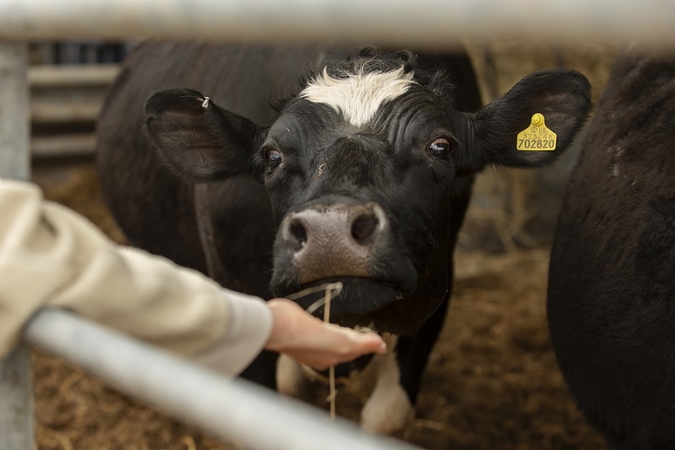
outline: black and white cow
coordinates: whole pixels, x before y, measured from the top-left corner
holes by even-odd
[[[488,166],[539,167],[551,162],[567,147],[585,119],[590,105],[589,84],[581,74],[567,70],[542,71],[525,78],[504,96],[474,113],[481,103],[470,59],[465,55],[415,55],[410,52],[331,50],[319,47],[292,47],[182,43],[145,43],[131,55],[110,92],[99,121],[98,163],[105,196],[118,222],[133,244],[210,274],[224,286],[263,297],[284,296],[310,286],[341,280],[344,290],[333,302],[331,320],[346,326],[364,326],[399,335],[361,420],[368,430],[389,432],[401,427],[413,408],[420,384],[420,378],[447,311],[453,271],[452,254],[469,199],[473,175]],[[532,116],[539,111],[559,139],[554,152],[517,152],[516,135],[529,127]],[[274,378],[263,379],[260,366],[247,375],[272,386]],[[305,298],[299,303],[307,307],[315,298]],[[142,119],[142,104],[149,95]]]
[[[570,179],[556,231],[551,257],[548,293],[548,311],[551,336],[562,373],[586,418],[618,449],[675,449],[675,57],[626,53],[615,64],[582,148],[582,153]]]

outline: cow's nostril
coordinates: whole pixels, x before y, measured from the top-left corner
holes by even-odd
[[[373,214],[363,214],[358,217],[354,220],[352,224],[351,231],[352,236],[357,242],[362,243],[374,233],[379,223],[378,218]]]
[[[297,220],[293,220],[289,228],[290,235],[294,238],[295,242],[301,249],[307,241],[307,234],[306,230],[301,221]]]

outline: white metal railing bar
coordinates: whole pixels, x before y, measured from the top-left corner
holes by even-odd
[[[29,39],[75,38],[79,37],[128,39],[133,36],[195,37],[211,37],[229,39],[255,39],[272,41],[317,39],[333,37],[374,43],[444,45],[456,43],[459,38],[484,39],[523,37],[528,39],[583,43],[600,38],[618,43],[636,39],[647,44],[675,44],[675,27],[671,24],[675,13],[675,2],[670,0],[418,0],[414,2],[399,0],[99,0],[0,0],[0,38]]]
[[[9,43],[0,41],[0,177],[24,180],[29,179],[30,171],[29,138],[29,93],[27,77],[27,47],[25,43]],[[6,358],[0,361],[0,449],[15,450],[31,450],[35,448],[33,402],[32,371],[30,348],[22,343]]]
[[[409,450],[416,448],[399,441],[365,434],[352,424],[340,419],[332,423],[325,412],[291,399],[281,398],[276,394],[240,380],[230,380],[188,363],[166,352],[135,340],[68,312],[55,309],[44,309],[30,321],[24,332],[24,340],[108,381],[125,393],[159,407],[173,416],[193,424],[214,435],[243,444],[248,448],[267,450]]]

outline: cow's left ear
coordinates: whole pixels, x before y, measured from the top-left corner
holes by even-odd
[[[238,174],[248,174],[261,181],[262,171],[255,150],[264,138],[264,130],[246,118],[233,113],[220,107],[199,92],[191,89],[165,89],[153,93],[145,103],[145,130],[150,143],[164,164],[178,175],[191,182],[205,182],[225,179]]]
[[[466,114],[466,131],[469,144],[463,147],[455,159],[457,174],[464,175],[478,172],[491,165],[526,168],[542,167],[555,161],[569,146],[585,121],[591,106],[591,87],[586,77],[577,71],[564,69],[555,69],[533,73],[521,80],[507,93],[484,107],[475,114]],[[519,142],[522,150],[518,150],[519,141],[518,134],[532,130],[533,118],[537,113],[541,114],[545,126],[556,134],[557,140],[554,150],[542,151],[533,150],[539,143],[535,135],[530,135],[530,142]],[[541,117],[537,116],[534,121],[540,121]]]

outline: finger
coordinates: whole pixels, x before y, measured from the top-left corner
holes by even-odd
[[[385,342],[382,337],[375,333],[357,333],[361,335],[357,344],[357,351],[361,354],[370,353],[374,353],[383,354],[387,352],[387,346]]]
[[[378,334],[371,332],[366,333],[349,330],[348,338],[352,343],[352,351],[360,354],[371,353],[379,353],[381,354],[386,353],[387,349],[386,343]]]
[[[383,348],[383,344],[377,339],[369,339],[364,342],[355,342],[340,336],[337,343],[336,339],[328,340],[314,341],[315,345],[308,347],[288,349],[286,353],[301,363],[311,366],[317,369],[322,370],[328,367],[353,360],[365,354],[377,352]]]
[[[385,342],[379,334],[370,331],[366,332],[356,331],[352,329],[332,324],[321,323],[329,332],[337,333],[347,339],[351,348],[356,352],[371,353],[386,353],[387,347]]]

